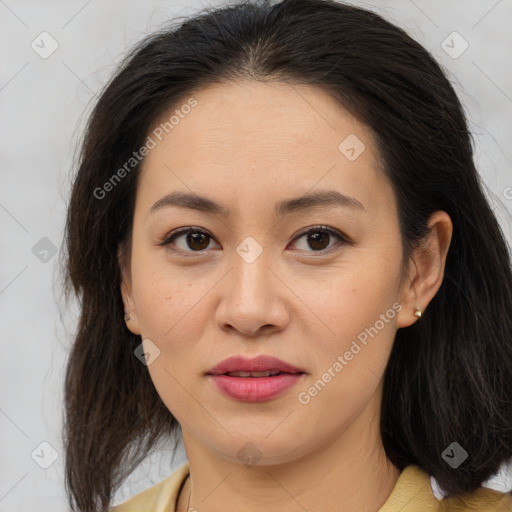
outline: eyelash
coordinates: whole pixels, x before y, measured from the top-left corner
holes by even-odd
[[[339,249],[339,245],[347,244],[351,242],[348,238],[338,231],[323,225],[314,226],[298,234],[296,238],[293,240],[294,242],[306,235],[313,233],[327,233],[339,239],[339,243],[328,249],[316,251],[305,251],[314,253],[329,254],[335,250]],[[198,233],[203,234],[213,239],[213,237],[207,232],[193,226],[189,226],[170,233],[163,242],[158,245],[165,246],[170,246],[177,237],[191,233]],[[188,253],[194,253],[199,254],[206,251],[205,250],[197,251],[184,251],[181,249],[177,249],[170,247],[168,248],[173,252],[185,253],[187,257],[189,257]]]

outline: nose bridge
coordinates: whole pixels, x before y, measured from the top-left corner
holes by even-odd
[[[239,300],[244,301],[249,298],[255,300],[259,300],[269,286],[270,260],[269,262],[270,249],[264,247],[253,236],[247,236],[235,249],[232,262],[233,268],[231,279],[231,294],[238,296]]]
[[[276,306],[276,297],[275,278],[271,269],[271,250],[262,246],[255,238],[248,236],[236,247],[229,265],[231,271],[227,279],[217,314],[217,320],[222,328],[229,325],[250,336],[254,336],[261,327],[270,325],[282,327],[286,321],[285,308]]]

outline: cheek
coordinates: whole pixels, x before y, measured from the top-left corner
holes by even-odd
[[[185,337],[185,332],[191,334],[191,326],[198,323],[193,321],[197,317],[199,310],[198,305],[208,290],[207,283],[183,271],[173,269],[171,265],[160,256],[159,258],[153,257],[140,258],[138,262],[134,262],[133,285],[133,294],[143,337],[153,338],[161,343],[166,343],[169,338],[178,342]]]
[[[339,314],[336,323],[332,325],[336,332],[335,338],[319,337],[314,350],[309,353],[315,369],[304,386],[297,390],[299,403],[304,404],[310,417],[326,418],[327,417],[338,418],[339,423],[334,422],[331,428],[336,429],[341,424],[349,424],[362,413],[374,396],[383,376],[392,347],[396,330],[395,322],[396,312],[393,308],[381,308],[376,306],[372,309],[368,308],[348,308]],[[353,293],[352,297],[357,300],[357,293]],[[379,315],[384,314],[384,321]]]
[[[196,345],[201,338],[203,325],[199,319],[201,299],[207,291],[207,285],[201,285],[200,280],[193,282],[176,272],[171,272],[169,266],[163,267],[160,262],[153,265],[140,265],[139,273],[133,276],[134,293],[143,341],[149,339],[158,347],[159,353],[147,368],[156,390],[168,409],[181,421],[189,408],[191,398],[188,392],[197,373]]]
[[[328,345],[335,345],[340,349],[366,329],[374,325],[387,311],[392,324],[395,313],[392,307],[398,297],[398,288],[399,278],[397,272],[370,265],[366,266],[364,262],[360,264],[353,264],[349,267],[336,269],[331,272],[328,280],[297,279],[293,281],[302,285],[294,290],[308,307],[309,312],[305,311],[304,319],[313,329],[313,324],[317,325],[318,338],[326,341]],[[362,271],[366,268],[377,268],[378,272]]]
[[[359,263],[332,273],[338,277],[319,287],[311,288],[305,302],[312,305],[313,314],[308,315],[309,338],[313,336],[315,350],[311,352],[311,359],[314,363],[315,373],[309,381],[315,386],[311,393],[323,396],[315,400],[318,406],[330,408],[341,401],[356,408],[368,401],[380,380],[387,364],[396,332],[396,315],[400,305],[396,302],[399,279],[398,270],[370,264],[362,258]],[[377,270],[363,272],[364,268]],[[334,401],[330,402],[329,395]]]

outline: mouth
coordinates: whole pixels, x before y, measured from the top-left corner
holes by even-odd
[[[252,359],[247,359],[241,356],[234,356],[219,363],[206,374],[214,383],[219,391],[225,396],[238,401],[253,402],[261,402],[273,399],[284,393],[300,381],[307,374],[304,370],[271,356],[262,356]]]

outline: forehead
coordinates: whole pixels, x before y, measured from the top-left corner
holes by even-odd
[[[206,195],[223,198],[236,191],[243,195],[245,201],[254,200],[261,203],[262,198],[279,195],[294,196],[314,188],[334,188],[345,194],[357,197],[363,203],[376,202],[375,194],[386,194],[382,187],[384,182],[377,169],[378,157],[370,130],[347,112],[341,104],[321,89],[308,86],[247,81],[240,83],[214,84],[185,97],[157,119],[149,133],[155,144],[144,159],[140,187],[148,201],[153,200],[150,206],[162,195],[176,190],[201,191]],[[192,98],[195,103],[193,108],[186,107]]]
[[[308,143],[309,154],[316,149],[325,150],[329,145],[337,149],[340,136],[356,132],[364,139],[370,137],[369,130],[350,115],[342,105],[322,89],[303,85],[295,85],[278,82],[266,83],[247,81],[239,83],[214,84],[183,98],[171,109],[161,115],[154,125],[165,124],[173,114],[185,109],[186,104],[192,96],[198,104],[180,116],[177,123],[163,134],[164,139],[171,134],[176,144],[184,140],[190,141],[191,136],[197,138],[198,148],[212,142],[217,150],[228,148],[235,152],[240,143],[244,143],[243,152],[249,151],[249,146],[254,147],[250,155],[261,154],[255,146],[256,141],[265,144],[265,149],[286,150],[291,149],[300,153],[302,148],[297,143]]]

